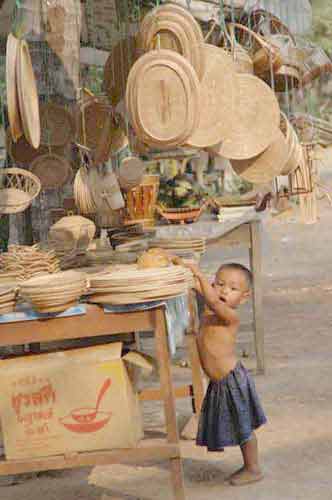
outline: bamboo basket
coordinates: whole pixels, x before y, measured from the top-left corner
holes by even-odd
[[[168,223],[173,224],[183,224],[196,222],[199,218],[205,209],[207,204],[204,204],[200,207],[195,208],[189,207],[169,209],[171,208],[165,209],[157,205],[157,210],[160,216],[165,219]]]
[[[128,225],[140,223],[145,227],[150,227],[154,226],[155,222],[156,205],[159,191],[159,176],[155,175],[145,175],[142,182],[138,186],[124,193],[126,206],[125,210],[126,214],[124,224]]]
[[[3,168],[0,172],[0,214],[12,214],[21,212],[27,209],[32,202],[38,195],[41,189],[41,183],[37,176],[26,170],[18,168]]]

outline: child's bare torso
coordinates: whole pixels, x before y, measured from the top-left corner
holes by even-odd
[[[237,362],[236,353],[236,338],[237,328],[224,325],[216,315],[210,312],[205,312],[202,320],[200,332],[198,339],[198,344],[202,366],[206,374],[211,380],[218,381],[226,377],[235,367]]]

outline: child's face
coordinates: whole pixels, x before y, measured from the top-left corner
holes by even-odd
[[[247,300],[250,294],[250,291],[246,277],[244,273],[236,269],[227,268],[223,269],[217,273],[215,278],[214,287],[218,295],[218,297],[230,307],[232,308],[236,308]]]

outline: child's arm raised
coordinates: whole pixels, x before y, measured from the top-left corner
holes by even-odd
[[[200,286],[202,295],[203,295],[208,306],[222,321],[229,325],[237,325],[239,321],[238,317],[235,311],[224,303],[218,296],[215,290],[204,275],[196,265],[190,264],[184,264],[192,271],[194,276],[198,279]]]

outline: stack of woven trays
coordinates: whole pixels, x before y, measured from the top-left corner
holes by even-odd
[[[22,283],[20,287],[20,293],[21,297],[31,304],[34,309],[42,313],[50,313],[61,312],[76,305],[81,295],[85,294],[87,289],[87,279],[85,274],[77,271],[65,271],[51,275],[34,278],[32,278]]]
[[[201,255],[205,253],[206,249],[206,243],[204,238],[178,238],[166,239],[160,238],[151,240],[149,244],[150,248],[161,248],[171,251],[169,252],[180,256],[185,257],[191,254],[197,254]]]
[[[9,278],[13,280],[25,280],[35,276],[39,276],[45,274],[50,274],[58,272],[60,269],[60,263],[53,250],[42,250],[38,244],[32,246],[10,245],[7,252],[0,255],[0,282],[2,278]]]
[[[113,270],[107,273],[94,276],[90,278],[90,294],[89,301],[94,303],[117,304],[129,304],[140,303],[157,300],[163,300],[185,294],[188,290],[191,280],[191,273],[186,269],[180,266],[171,266],[160,268],[138,269],[136,265],[129,265],[125,266],[115,266]]]
[[[7,284],[9,285],[4,285],[0,286],[0,315],[8,313],[13,311],[15,307],[16,301],[17,291],[18,289],[14,286]]]

